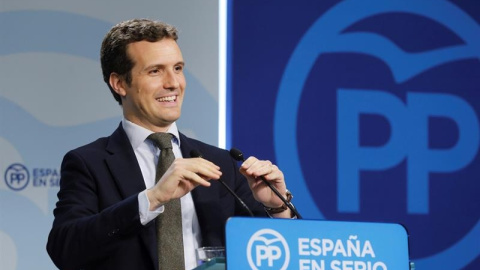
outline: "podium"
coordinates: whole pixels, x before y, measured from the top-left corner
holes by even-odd
[[[199,270],[221,270],[225,269],[232,270],[261,269],[292,270],[296,269],[305,270],[403,270],[412,269],[409,261],[408,246],[408,234],[403,226],[393,223],[377,223],[313,220],[302,220],[259,218],[233,217],[228,220],[226,226],[226,258],[216,258],[194,269]]]
[[[410,269],[408,249],[408,235],[404,227],[398,224],[390,223],[347,222],[341,221],[276,219],[234,217],[228,220],[226,227],[226,259],[228,270],[263,269],[271,269],[284,270],[288,269],[317,270],[343,270],[347,269],[384,270],[406,270]]]
[[[199,266],[193,269],[196,270],[225,270],[226,268],[225,262],[225,258],[215,258],[211,260],[207,262],[206,262]]]

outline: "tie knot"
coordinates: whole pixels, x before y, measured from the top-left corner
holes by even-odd
[[[165,149],[172,148],[172,142],[171,144],[172,134],[168,133],[158,132],[159,133],[154,133],[148,136],[148,137],[160,150]]]

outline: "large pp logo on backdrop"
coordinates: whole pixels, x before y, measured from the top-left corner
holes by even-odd
[[[291,57],[284,73],[277,98],[275,117],[275,148],[277,160],[289,179],[294,179],[298,207],[306,217],[315,218],[401,222],[409,228],[412,257],[421,269],[458,269],[467,265],[480,254],[480,247],[476,239],[480,239],[479,204],[472,203],[478,200],[480,169],[473,165],[478,163],[480,105],[478,101],[480,41],[480,29],[477,23],[455,5],[445,1],[343,1],[321,16],[302,37]]]

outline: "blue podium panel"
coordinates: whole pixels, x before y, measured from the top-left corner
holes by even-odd
[[[404,270],[409,269],[408,238],[405,228],[398,224],[382,223],[322,221],[316,220],[294,220],[234,217],[228,220],[226,227],[226,242],[227,270],[241,270],[250,269],[259,270],[272,269],[329,270]]]
[[[202,264],[195,268],[193,269],[196,270],[225,270],[225,258],[215,258]]]

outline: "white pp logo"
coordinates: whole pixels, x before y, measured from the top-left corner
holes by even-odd
[[[287,270],[290,258],[290,251],[287,242],[281,234],[271,229],[262,229],[253,234],[250,239],[247,246],[247,256],[250,267],[254,270],[276,269]]]

